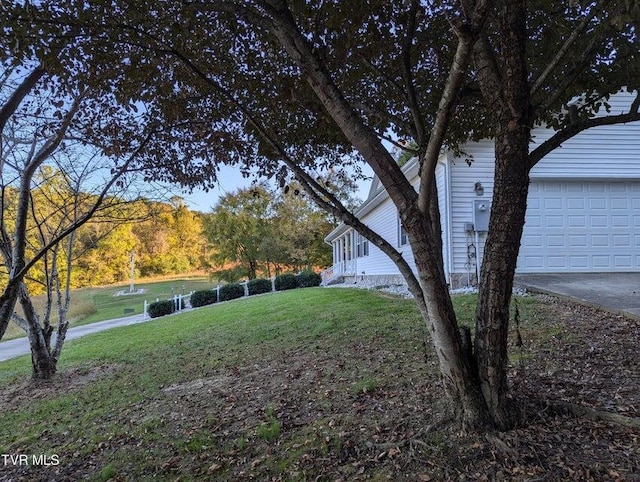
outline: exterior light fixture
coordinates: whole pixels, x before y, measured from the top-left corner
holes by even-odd
[[[481,183],[480,181],[479,181],[475,183],[474,188],[474,189],[476,196],[483,196],[484,194],[484,188]]]

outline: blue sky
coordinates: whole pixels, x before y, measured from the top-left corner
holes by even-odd
[[[216,187],[206,192],[203,190],[195,190],[190,194],[186,192],[179,194],[187,203],[190,209],[203,212],[210,212],[212,207],[217,203],[218,199],[228,193],[235,191],[240,188],[248,187],[252,183],[253,178],[244,178],[240,173],[239,169],[226,166],[222,166],[219,173]]]
[[[190,209],[202,212],[210,212],[212,207],[217,203],[218,199],[228,193],[233,192],[240,188],[249,187],[255,178],[244,178],[237,168],[224,166],[220,169],[217,186],[208,192],[201,190],[196,190],[190,194],[186,192],[175,192],[185,199]],[[358,181],[358,184],[360,189],[358,195],[362,200],[366,199],[371,181],[369,180]],[[371,169],[366,165],[363,169],[367,176],[371,176]]]

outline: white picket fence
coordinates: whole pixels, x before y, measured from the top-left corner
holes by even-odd
[[[175,312],[180,312],[191,307],[187,307],[186,301],[190,299],[190,298],[193,293],[193,291],[187,294],[178,295],[174,295],[172,299],[174,303]],[[243,285],[244,289],[244,297],[249,297],[249,291],[248,286],[249,280],[237,284]],[[146,299],[144,302],[143,315],[143,319],[148,319],[148,315],[147,311],[149,303]],[[215,288],[212,289],[217,292],[216,302],[220,302],[220,290],[223,285],[219,285]],[[270,278],[271,284],[271,291],[275,293],[275,276]],[[158,298],[156,298],[156,302],[161,300]]]
[[[193,290],[187,294],[174,295],[171,299],[173,301],[174,307],[175,312],[180,312],[187,308],[187,304],[186,301],[190,299],[190,298],[193,293]],[[149,302],[146,300],[144,300],[143,313],[143,319],[145,320],[149,318],[148,314],[148,310]],[[160,299],[156,298],[156,302],[160,301]]]

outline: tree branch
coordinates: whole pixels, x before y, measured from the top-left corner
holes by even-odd
[[[198,77],[209,85],[232,105],[239,110],[252,126],[260,135],[280,156],[283,162],[292,172],[305,190],[318,205],[354,229],[379,248],[392,259],[407,281],[410,290],[419,304],[425,306],[423,294],[420,285],[411,268],[402,255],[388,242],[374,231],[364,224],[342,204],[338,198],[319,183],[295,162],[283,147],[249,111],[245,106],[214,80],[207,75],[180,52],[174,49],[170,52],[193,71]]]
[[[435,181],[435,171],[437,163],[451,119],[454,113],[460,91],[467,73],[473,47],[484,26],[489,10],[492,4],[491,0],[480,0],[476,4],[467,22],[462,25],[452,25],[458,36],[458,43],[456,51],[440,101],[435,119],[423,157],[420,161],[420,181],[418,207],[422,213],[427,213],[432,197],[433,185]]]
[[[574,84],[576,80],[580,75],[589,57],[597,45],[597,41],[599,38],[594,36],[582,53],[573,64],[572,68],[567,68],[567,74],[563,76],[563,80],[560,85],[544,96],[544,102],[534,108],[535,117],[539,117],[543,113],[550,109],[558,100],[570,86]]]
[[[371,129],[354,110],[337,86],[327,68],[317,57],[305,37],[298,31],[291,13],[284,2],[279,2],[279,9],[267,2],[260,2],[272,23],[271,30],[278,41],[301,71],[303,76],[338,127],[353,146],[357,149],[385,186],[390,197],[398,207],[403,207],[417,201],[417,195],[399,167]]]
[[[531,88],[531,96],[538,90],[551,74],[558,66],[571,47],[588,26],[591,21],[599,10],[594,6],[586,17],[584,17],[577,27],[575,27],[570,36],[566,39],[564,43],[542,73],[540,75],[534,82]]]
[[[44,68],[40,65],[33,70],[22,82],[0,109],[0,154],[2,151],[2,137],[1,135],[4,130],[5,125],[23,100],[33,88],[35,85],[45,73]],[[0,173],[2,170],[3,156],[0,155]]]
[[[416,27],[416,19],[420,6],[419,0],[414,0],[409,11],[406,32],[403,38],[402,45],[402,55],[401,70],[404,83],[404,93],[413,119],[415,140],[420,147],[424,146],[426,142],[426,130],[423,118],[419,104],[414,82],[414,78],[411,66],[411,56]]]
[[[640,114],[637,110],[634,112],[613,116],[600,117],[589,119],[572,124],[559,131],[532,151],[527,158],[530,171],[539,161],[566,141],[583,131],[594,127],[640,121]]]
[[[113,186],[128,170],[129,165],[148,144],[158,131],[151,131],[143,140],[124,163],[117,169],[98,195],[92,206],[86,213],[79,217],[77,221],[62,231],[48,242],[34,257],[19,271],[15,275],[16,278],[22,278],[41,258],[48,251],[62,240],[89,221],[102,204],[105,198]]]

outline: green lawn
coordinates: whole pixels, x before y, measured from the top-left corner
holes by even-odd
[[[56,454],[68,478],[89,476],[91,480],[147,480],[199,480],[202,475],[217,474],[211,480],[233,480],[250,472],[258,479],[289,473],[295,480],[301,452],[332,451],[342,443],[328,426],[365,422],[353,418],[352,406],[363,394],[392,392],[409,383],[416,393],[438,394],[438,389],[415,388],[439,382],[433,359],[425,378],[424,369],[426,331],[412,301],[362,290],[308,288],[242,299],[87,336],[67,343],[55,382],[38,387],[29,385],[30,364],[27,356],[0,363],[0,390],[8,401],[0,421],[0,453]],[[310,420],[296,422],[287,418],[305,415],[285,415],[291,403],[304,412],[311,402],[317,405]],[[277,465],[257,462],[261,453],[270,451],[274,444],[286,446]],[[463,317],[470,317],[475,295],[454,297]],[[51,477],[51,469],[36,467],[25,475]],[[31,394],[23,403],[10,403],[20,398],[11,392]],[[237,469],[246,459],[249,469]],[[325,419],[324,412],[334,414]]]
[[[240,299],[72,340],[65,345],[57,376],[46,382],[30,381],[30,358],[26,356],[0,363],[0,455],[30,458],[27,466],[0,460],[0,480],[188,481],[429,480],[633,480],[640,458],[637,448],[637,430],[569,416],[548,407],[557,399],[571,399],[581,406],[618,407],[621,411],[637,405],[637,378],[620,373],[622,366],[634,374],[639,331],[635,322],[545,297],[519,297],[521,347],[513,327],[509,336],[509,378],[513,393],[523,405],[527,423],[503,434],[462,434],[448,416],[436,356],[414,302],[378,292],[338,288],[306,288]],[[456,295],[453,302],[462,323],[473,321],[476,295]],[[576,384],[576,373],[584,375],[585,384]],[[43,456],[58,463],[46,467]]]
[[[187,294],[192,291],[208,289],[216,286],[205,277],[188,277],[190,278],[135,283],[135,290],[144,289],[145,293],[121,296],[115,296],[118,292],[129,289],[129,284],[74,290],[71,295],[72,299],[69,315],[71,326],[78,326],[91,323],[125,316],[125,309],[128,315],[142,314],[145,300],[152,302],[158,299],[167,299],[176,294]],[[4,340],[25,336],[24,332],[11,322],[3,339]],[[34,298],[34,302],[41,312],[45,297],[38,296]]]

